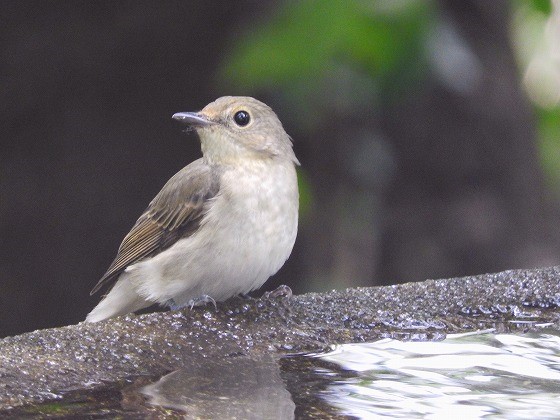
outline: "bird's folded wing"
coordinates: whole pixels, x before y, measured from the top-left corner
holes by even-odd
[[[93,289],[90,294],[97,292],[101,287],[117,277],[127,267],[144,259],[155,255],[171,246],[178,240],[189,236],[196,232],[204,215],[208,208],[208,201],[219,193],[219,176],[200,159],[184,168],[169,180],[140,217],[132,229],[126,236],[120,246],[116,257],[105,274]]]

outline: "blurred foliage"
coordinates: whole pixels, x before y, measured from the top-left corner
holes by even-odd
[[[556,196],[560,196],[560,62],[557,55],[560,50],[558,49],[560,30],[554,28],[560,26],[560,10],[555,10],[550,0],[518,0],[514,2],[514,15],[512,27],[512,32],[514,44],[519,60],[524,84],[528,94],[534,105],[539,139],[539,148],[541,163],[549,184]],[[560,6],[560,2],[556,2],[555,7]]]
[[[530,7],[534,10],[544,14],[549,15],[552,11],[552,7],[551,0],[530,0]]]
[[[551,185],[557,195],[560,194],[560,108],[545,109],[537,107],[538,126],[539,134],[539,146],[541,161],[548,181]]]
[[[311,205],[313,198],[310,180],[308,178],[305,172],[299,167],[297,171],[298,181],[298,187],[300,196],[299,207],[299,214],[300,218],[304,220],[310,214],[311,210]]]
[[[226,71],[229,79],[245,87],[260,87],[273,83],[290,83],[296,78],[315,78],[323,72],[333,58],[354,63],[361,66],[375,76],[390,75],[399,70],[404,62],[414,60],[414,51],[421,47],[423,20],[429,9],[424,1],[394,1],[397,5],[391,5],[386,2],[366,2],[354,0],[333,0],[328,2],[314,1],[288,2],[275,18],[259,27],[246,38],[240,41],[232,56]]]
[[[239,38],[233,46],[219,77],[228,84],[246,92],[257,92],[273,88],[277,92],[282,91],[294,109],[305,114],[305,119],[298,122],[310,130],[322,121],[324,105],[334,101],[340,102],[334,106],[344,106],[344,102],[371,104],[375,97],[386,98],[405,90],[419,78],[423,71],[421,66],[426,33],[433,14],[433,2],[417,0],[381,0],[376,2],[355,0],[332,0],[327,2],[317,1],[290,1],[282,4],[274,15]]]

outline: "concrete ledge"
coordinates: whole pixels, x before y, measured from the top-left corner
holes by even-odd
[[[175,370],[199,364],[202,360],[231,358],[241,356],[280,355],[305,351],[320,351],[331,344],[370,341],[383,337],[420,340],[441,339],[447,334],[490,328],[500,331],[525,330],[547,323],[553,328],[560,328],[560,266],[542,269],[505,271],[501,273],[373,288],[358,288],[319,294],[313,293],[285,298],[280,297],[249,300],[234,299],[219,305],[216,311],[212,305],[192,310],[158,313],[136,316],[132,315],[94,324],[80,324],[61,328],[42,330],[0,340],[0,414],[14,407],[59,400],[69,393],[79,391],[88,392],[110,387],[117,388],[132,378],[147,377],[156,378]]]

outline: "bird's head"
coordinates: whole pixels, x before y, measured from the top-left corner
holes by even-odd
[[[291,139],[285,131],[279,119],[269,106],[251,97],[238,97],[226,96],[217,99],[198,112],[183,112],[172,115],[174,119],[186,124],[198,133],[204,158],[210,163],[233,164],[239,159],[253,158],[258,159],[284,159],[299,163],[293,152]]]

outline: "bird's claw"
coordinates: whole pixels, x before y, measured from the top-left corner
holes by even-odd
[[[264,293],[263,298],[268,299],[273,299],[279,297],[283,298],[283,299],[287,300],[291,298],[293,294],[291,289],[289,286],[285,285],[280,285],[280,286],[275,289],[275,290]]]
[[[211,296],[207,295],[202,295],[202,296],[192,299],[188,302],[188,306],[189,304],[191,311],[194,307],[195,306],[199,306],[204,305],[211,302],[214,306],[216,311],[217,311],[217,306],[216,302]]]

